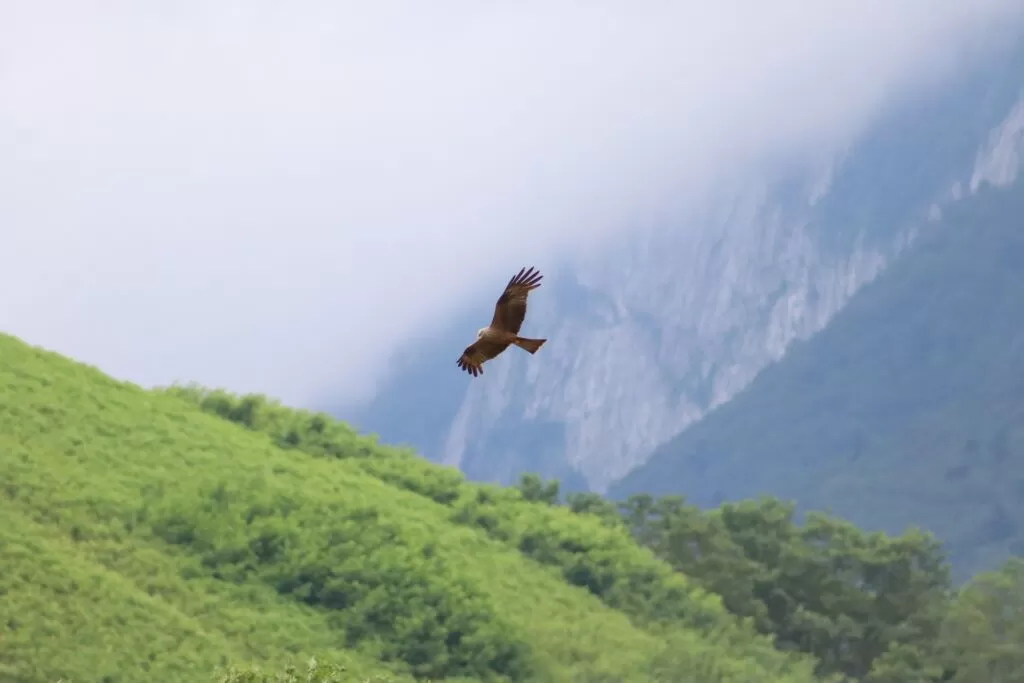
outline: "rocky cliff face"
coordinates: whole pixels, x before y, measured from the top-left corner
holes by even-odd
[[[976,192],[984,182],[999,187],[1006,187],[1016,182],[1024,164],[1024,91],[1021,97],[1001,124],[992,131],[985,146],[980,150],[970,179],[969,186],[972,193]]]
[[[687,226],[649,232],[577,266],[574,275],[586,301],[581,307],[579,297],[537,297],[529,325],[551,338],[544,355],[497,364],[488,381],[471,384],[444,444],[443,461],[483,475],[489,468],[485,462],[501,454],[501,479],[514,469],[544,468],[542,462],[522,462],[533,458],[520,438],[495,440],[491,435],[509,422],[528,432],[533,425],[561,425],[564,456],[570,468],[582,474],[591,489],[601,491],[641,462],[655,447],[743,388],[764,365],[782,356],[790,342],[818,331],[861,285],[875,276],[906,242],[900,230],[888,239],[868,240],[859,234],[851,251],[833,254],[821,245],[812,222],[816,202],[829,180],[827,175],[804,191],[802,205],[784,211],[766,186],[745,188],[721,202],[720,211],[696,217]]]
[[[768,364],[780,358],[793,343],[822,329],[855,291],[878,274],[911,243],[918,229],[956,197],[956,182],[974,173],[971,184],[1015,172],[1024,114],[1019,98],[1024,61],[1016,54],[1002,68],[968,77],[933,98],[890,112],[847,153],[826,163],[817,173],[741,185],[723,192],[699,212],[644,231],[582,257],[561,273],[549,274],[542,295],[535,298],[524,334],[550,338],[542,353],[531,359],[517,352],[488,368],[488,382],[472,382],[462,395],[444,398],[453,414],[407,438],[430,458],[460,467],[471,478],[508,482],[526,470],[561,479],[567,488],[605,491],[609,485],[643,462],[658,446],[737,394]],[[410,387],[386,387],[376,403],[354,419],[392,441],[404,416],[392,397],[408,394]]]

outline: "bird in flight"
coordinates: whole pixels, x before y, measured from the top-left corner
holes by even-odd
[[[474,377],[483,373],[483,363],[498,356],[510,345],[515,345],[533,355],[545,343],[547,339],[531,339],[517,336],[527,312],[527,299],[530,291],[539,287],[542,275],[532,267],[521,269],[508,283],[496,303],[493,317],[489,326],[478,330],[477,340],[465,349],[457,362],[458,366]]]

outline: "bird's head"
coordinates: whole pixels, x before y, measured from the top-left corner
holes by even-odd
[[[480,328],[477,333],[477,338],[479,339],[483,337],[488,328],[484,327],[486,328]]]

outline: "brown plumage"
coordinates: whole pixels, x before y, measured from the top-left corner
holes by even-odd
[[[522,269],[510,279],[504,291],[496,302],[493,318],[489,326],[478,331],[477,340],[466,348],[458,360],[457,365],[471,375],[475,377],[483,373],[483,363],[498,356],[510,345],[514,345],[527,351],[532,355],[545,343],[546,339],[531,339],[517,336],[524,321],[527,309],[527,299],[530,291],[540,286],[541,274],[532,267]]]

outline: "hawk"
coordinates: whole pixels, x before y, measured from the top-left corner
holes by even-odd
[[[483,363],[498,356],[510,345],[515,345],[533,355],[545,343],[547,339],[531,339],[517,336],[527,312],[527,298],[530,291],[539,287],[542,275],[532,267],[521,269],[518,274],[511,278],[496,303],[493,317],[489,326],[478,330],[477,340],[465,349],[457,362],[458,366],[474,377],[483,373]]]

